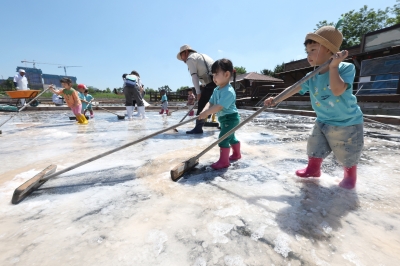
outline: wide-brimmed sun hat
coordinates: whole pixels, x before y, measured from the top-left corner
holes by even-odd
[[[188,45],[184,45],[180,47],[180,50],[178,54],[177,55],[177,59],[181,61],[183,61],[180,54],[184,51],[188,50],[196,53],[197,51],[193,49]]]
[[[319,29],[313,33],[308,33],[306,36],[305,40],[312,40],[324,46],[328,49],[333,53],[338,53],[343,40],[343,36],[341,32],[335,27],[331,26],[324,26]]]

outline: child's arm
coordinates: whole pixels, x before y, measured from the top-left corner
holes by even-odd
[[[50,85],[49,88],[52,92],[58,95],[61,93],[59,90],[54,90],[54,89],[53,85]]]
[[[335,96],[339,96],[344,93],[344,92],[347,88],[347,83],[345,83],[339,74],[339,65],[348,55],[348,51],[345,51],[345,53],[339,52],[333,55],[332,57],[332,61],[329,65],[330,88],[332,92]]]
[[[218,112],[222,110],[223,108],[223,106],[216,104],[218,105],[212,105],[209,101],[204,108],[203,110],[198,117],[199,120],[204,119],[205,119],[210,115]]]

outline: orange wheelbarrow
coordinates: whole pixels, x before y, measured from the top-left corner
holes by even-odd
[[[11,99],[10,104],[11,105],[19,106],[18,105],[20,101],[20,99],[26,99],[29,103],[29,100],[35,98],[40,92],[40,90],[19,90],[15,91],[6,91],[6,92]],[[31,101],[30,106],[34,107],[38,106],[40,102],[37,100],[36,100],[32,102]],[[13,103],[15,99],[15,104],[13,104]]]

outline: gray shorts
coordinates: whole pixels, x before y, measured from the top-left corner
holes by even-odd
[[[164,101],[166,102],[162,103],[162,108],[163,110],[167,110],[168,108],[168,101]]]
[[[363,132],[363,124],[340,127],[326,124],[316,121],[308,140],[307,147],[307,154],[309,157],[326,158],[332,150],[338,161],[342,163],[346,167],[351,167],[357,164],[360,158],[364,143]]]

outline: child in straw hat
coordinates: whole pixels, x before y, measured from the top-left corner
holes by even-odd
[[[357,176],[357,164],[359,160],[364,143],[363,138],[363,115],[352,92],[355,73],[355,68],[353,64],[343,62],[348,55],[347,50],[342,54],[339,49],[343,39],[342,33],[336,27],[330,26],[323,26],[314,33],[307,34],[305,41],[308,62],[313,66],[317,66],[322,64],[331,58],[331,63],[317,75],[306,82],[293,92],[292,95],[298,92],[302,95],[309,91],[312,106],[317,116],[316,121],[308,140],[307,146],[308,164],[306,168],[296,171],[296,175],[301,178],[320,177],[321,173],[320,169],[323,159],[327,157],[332,151],[336,157],[344,166],[344,177],[339,186],[347,189],[351,189],[355,187]],[[269,106],[272,102],[273,98],[268,98],[264,103]]]

